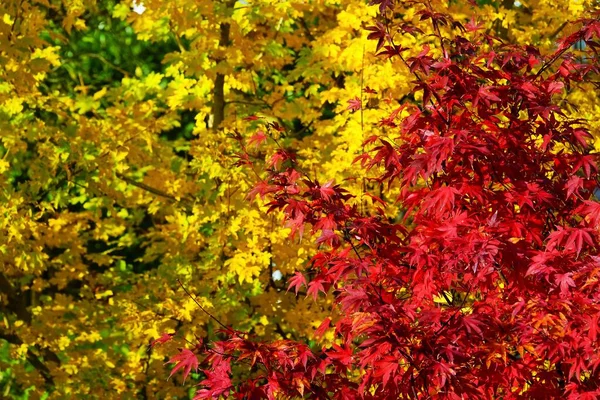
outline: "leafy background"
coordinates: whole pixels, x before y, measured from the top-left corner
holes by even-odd
[[[409,73],[393,63],[374,62],[375,45],[363,28],[371,24],[378,8],[367,1],[248,0],[244,1],[151,0],[137,3],[97,0],[11,0],[0,3],[0,302],[0,396],[7,398],[187,398],[192,394],[177,375],[167,380],[170,366],[164,366],[176,343],[152,350],[148,345],[163,333],[175,333],[180,340],[217,337],[217,327],[184,291],[182,285],[219,320],[265,339],[288,337],[319,345],[312,335],[331,307],[328,297],[315,301],[286,292],[286,281],[296,270],[303,270],[315,249],[311,231],[289,240],[290,229],[275,216],[266,214],[263,200],[249,201],[248,194],[261,175],[239,164],[240,146],[263,131],[297,152],[301,167],[322,182],[344,182],[362,208],[373,206],[364,192],[372,189],[352,160],[361,152],[363,140],[379,129],[376,123],[408,98]],[[565,18],[577,19],[586,4],[582,1],[477,1],[477,9],[466,2],[449,2],[449,11],[461,20],[477,16],[486,28],[510,42],[533,43],[549,51],[566,28]],[[591,121],[600,121],[595,92],[573,91],[564,100]],[[259,146],[248,145],[257,158],[268,159],[278,148],[271,140]],[[348,109],[348,100],[359,98],[366,105],[359,113]],[[417,39],[407,38],[403,46],[421,47]],[[414,11],[407,5],[403,18],[414,18]],[[401,210],[390,210],[390,219],[397,219]],[[367,86],[376,94],[364,93]]]

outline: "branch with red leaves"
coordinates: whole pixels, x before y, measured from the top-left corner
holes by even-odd
[[[395,189],[399,198],[385,201],[369,192],[377,206],[367,212],[352,205],[350,194],[332,181],[320,184],[298,169],[294,152],[281,147],[272,157],[265,172],[248,197],[267,198],[269,211],[282,211],[294,237],[309,232],[319,250],[311,261],[310,276],[297,272],[288,283],[296,295],[304,285],[308,297],[332,292],[337,307],[315,332],[319,337],[334,323],[335,344],[320,349],[286,339],[266,344],[228,328],[222,332],[226,339],[183,351],[170,360],[187,375],[198,367],[203,375],[197,400],[230,396],[241,398],[381,399],[385,398],[442,399],[594,399],[600,397],[600,253],[600,206],[594,195],[599,180],[597,158],[589,145],[590,132],[585,121],[568,114],[557,98],[574,84],[589,81],[600,72],[597,51],[600,26],[597,13],[579,22],[579,30],[562,40],[556,52],[544,58],[533,46],[508,45],[482,32],[472,20],[465,25],[442,12],[443,7],[428,0],[414,2],[420,9],[421,27],[400,20],[393,0],[377,0],[382,15],[368,30],[383,59],[399,57],[417,78],[412,93],[423,91],[420,107],[400,107],[379,124],[397,132],[395,138],[374,136],[365,141],[365,151],[355,162],[373,174],[373,181]],[[422,35],[429,29],[436,33],[421,53],[396,47],[392,33]],[[393,200],[403,207],[404,226],[390,221],[386,211]],[[569,48],[579,39],[587,43],[587,57],[577,57]],[[231,367],[246,362],[250,369],[244,378],[232,376]],[[247,144],[255,148],[269,138],[260,131]],[[349,110],[361,109],[360,99],[350,99]],[[251,164],[250,156],[243,156],[244,164]],[[410,112],[401,120],[401,110]]]

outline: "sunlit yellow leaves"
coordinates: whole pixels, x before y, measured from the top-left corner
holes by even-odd
[[[60,57],[57,53],[60,51],[60,46],[51,46],[41,49],[39,48],[35,49],[31,56],[32,60],[37,59],[43,59],[48,61],[54,67],[60,66]]]
[[[13,25],[15,21],[10,15],[5,13],[3,16],[2,20],[4,24],[9,26]]]
[[[179,212],[171,216],[166,217],[167,222],[174,224],[176,224],[177,231],[180,232],[182,242],[186,241],[191,233],[195,230],[194,227],[197,220],[197,216],[188,216]]]
[[[76,337],[75,341],[80,342],[85,342],[94,343],[99,341],[103,339],[102,338],[98,332],[78,332],[78,336]]]
[[[98,240],[102,240],[107,241],[112,238],[117,237],[124,233],[126,226],[118,222],[109,222],[105,223],[97,224],[97,228],[94,233],[94,237]]]
[[[114,389],[116,392],[120,394],[125,392],[127,390],[127,386],[125,382],[123,380],[115,378],[114,377],[111,381],[111,385]]]
[[[61,365],[61,369],[62,369],[67,373],[70,375],[75,375],[78,373],[79,369],[76,365],[72,364],[63,364],[65,365]]]
[[[445,293],[445,298],[443,294],[434,295],[433,297],[433,301],[436,303],[444,304],[445,305],[449,305],[448,300],[452,301],[452,294],[448,292]]]
[[[92,96],[93,100],[98,100],[102,98],[106,95],[107,91],[107,90],[106,86],[99,91],[97,92]]]
[[[5,67],[6,71],[12,72],[16,72],[18,71],[20,66],[19,65],[15,60],[11,59],[9,59],[9,61],[5,64],[4,69]]]
[[[58,346],[60,350],[64,350],[70,345],[71,341],[68,337],[64,336],[61,336],[58,341],[57,346]]]
[[[178,307],[177,313],[182,320],[188,321],[192,321],[195,314],[201,312],[196,301],[198,301],[203,308],[210,310],[213,306],[211,302],[207,298],[198,297],[194,299],[188,298],[181,305],[179,309]]]
[[[254,255],[248,255],[244,253],[237,253],[232,257],[225,261],[224,265],[229,268],[229,271],[237,277],[239,283],[252,282],[260,273],[265,266],[257,263]]]
[[[9,227],[8,228],[7,237],[9,241],[12,241],[14,238],[16,242],[22,240],[22,234],[20,230],[19,230],[17,226],[11,226]],[[18,264],[20,264],[23,258],[19,258],[16,260]]]
[[[0,174],[1,174],[5,172],[10,168],[10,164],[6,160],[2,159],[0,159]]]
[[[150,89],[158,90],[161,88],[160,85],[164,76],[164,75],[160,73],[150,72],[144,79],[144,83],[147,89],[152,90]]]
[[[269,320],[267,316],[265,315],[261,316],[261,317],[259,321],[262,325],[266,325],[265,326],[269,324]]]
[[[584,0],[574,0],[570,2],[569,3],[569,11],[570,11],[574,14],[578,14],[585,10],[586,1]]]
[[[268,133],[282,146],[297,149],[299,165],[322,183],[334,179],[355,195],[354,204],[367,208],[374,204],[364,196],[365,172],[351,161],[361,153],[363,139],[379,131],[377,125],[407,92],[411,74],[397,63],[374,61],[375,42],[366,40],[362,28],[371,21],[378,8],[363,1],[266,0],[253,2],[195,1],[121,1],[112,8],[98,2],[82,0],[55,9],[50,22],[46,9],[30,1],[24,15],[17,16],[0,1],[0,35],[15,26],[14,43],[0,36],[0,197],[0,265],[14,287],[25,292],[32,324],[8,312],[3,328],[30,332],[17,358],[25,359],[27,349],[43,345],[59,355],[63,364],[53,372],[60,398],[139,395],[145,389],[161,398],[185,396],[179,382],[165,381],[162,349],[146,350],[150,341],[169,331],[189,340],[207,335],[214,323],[178,285],[179,278],[201,305],[227,324],[270,338],[293,336],[312,337],[316,321],[322,321],[331,304],[328,297],[317,302],[285,292],[288,278],[296,271],[305,271],[314,252],[313,238],[289,240],[290,229],[282,225],[278,216],[266,217],[267,200],[251,202],[246,198],[266,159],[278,148],[271,139],[252,150],[254,169],[232,165],[241,147],[255,132],[277,122],[285,131]],[[483,8],[477,12],[500,19],[487,29],[508,29],[508,37],[520,41],[545,40],[549,49],[563,9],[578,13],[578,3],[533,1],[534,16],[528,17],[517,8]],[[99,46],[99,59],[72,53],[84,28],[106,36],[116,27],[134,32],[135,38],[152,42],[133,66],[121,57],[125,47]],[[566,99],[594,122],[600,111],[591,89]],[[217,72],[224,74],[224,121],[214,130],[215,81]],[[411,36],[398,37],[398,45],[419,50],[422,44]],[[346,111],[347,99],[360,97],[365,105],[361,112]],[[21,376],[21,383],[43,382],[37,370]],[[228,43],[221,43],[221,22],[231,23]],[[458,18],[470,18],[473,9],[455,6]],[[111,25],[103,18],[111,15],[124,25]],[[321,340],[332,342],[334,329],[329,329]],[[410,8],[404,11],[403,18],[418,18]],[[105,376],[101,385],[90,377]],[[399,211],[391,207],[388,213],[395,218]],[[366,85],[378,94],[365,94]],[[548,321],[536,322],[543,329]],[[256,121],[243,120],[253,114]]]
[[[23,109],[23,99],[21,99],[17,97],[6,100],[3,104],[0,104],[0,110],[2,110],[8,114],[10,116],[16,115],[16,114],[20,113]]]
[[[112,290],[106,290],[106,291],[94,294],[97,299],[102,299],[108,297],[113,296],[114,292],[113,294]]]
[[[143,331],[144,336],[145,334],[146,339],[151,340],[157,338],[161,336],[161,332],[159,332],[155,325]]]
[[[131,10],[130,5],[124,2],[117,4],[113,9],[112,15],[116,18],[121,19],[126,19],[129,14]]]
[[[0,94],[3,94],[8,93],[13,89],[13,85],[7,82],[0,82]]]
[[[16,348],[15,354],[15,358],[20,359],[25,359],[27,354],[28,348],[29,346],[26,344],[22,344]]]

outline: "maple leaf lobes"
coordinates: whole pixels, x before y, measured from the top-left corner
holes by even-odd
[[[199,362],[197,356],[190,350],[186,348],[183,348],[178,355],[173,356],[166,364],[172,363],[176,364],[172,369],[169,378],[180,369],[183,369],[184,382],[192,370],[197,371],[199,366]]]
[[[349,106],[348,104],[347,110],[352,111],[357,111],[361,109],[362,107],[362,101],[357,97],[354,98],[349,100],[348,99]]]

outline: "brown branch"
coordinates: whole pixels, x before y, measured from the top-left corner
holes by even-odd
[[[132,185],[155,195],[161,197],[165,198],[175,203],[179,203],[183,205],[183,206],[187,212],[191,212],[191,206],[186,200],[185,202],[178,200],[173,196],[159,189],[152,187],[141,182],[138,182],[131,178],[124,175],[120,173],[116,173],[116,177]]]
[[[566,21],[562,23],[549,37],[550,40],[554,40],[558,35],[569,23],[569,21]]]
[[[8,279],[4,274],[0,273],[0,293],[5,293],[8,299],[7,310],[16,315],[16,317],[29,325],[32,320],[32,315],[27,309],[26,296],[14,289],[14,288]],[[27,359],[31,364],[43,377],[47,385],[54,388],[54,382],[49,369],[32,350],[27,350]],[[50,361],[60,364],[60,360],[56,354],[49,349],[35,345],[36,349],[40,352],[44,359]],[[23,342],[16,334],[0,331],[0,339],[3,339],[13,344],[23,344]]]
[[[21,19],[21,12],[24,0],[20,0],[16,8],[15,17],[12,24],[9,32],[9,36],[8,38],[11,43],[15,37],[15,32],[17,21],[19,21],[19,25],[22,22],[18,20],[20,19]]]
[[[218,319],[204,308],[198,301],[195,296],[192,295],[178,278],[177,281],[180,286],[184,291],[195,303],[200,309],[202,311],[219,325],[225,329],[226,331],[235,333],[237,337],[237,334],[232,328],[228,327],[224,324]]]
[[[216,130],[225,118],[225,105],[226,107],[224,91],[225,75],[221,73],[217,72],[214,84],[213,95],[213,105],[212,109],[213,119],[213,124],[212,128]],[[219,47],[224,48],[230,45],[230,33],[231,25],[225,21],[219,24],[220,35],[219,42]],[[230,10],[234,5],[236,1],[229,1],[224,5]],[[223,61],[223,59],[216,59],[217,64]]]
[[[28,349],[26,355],[27,360],[42,376],[46,384],[52,389],[55,385],[55,384],[49,368],[43,363],[40,359],[32,350]],[[23,342],[17,335],[0,331],[0,339],[3,339],[12,344],[19,345],[23,344]]]
[[[400,49],[395,43],[391,34],[389,24],[389,22],[386,18],[386,31],[389,38],[389,42],[404,65],[408,68],[421,84],[428,87],[425,81],[417,72],[412,70],[405,58],[401,54]],[[450,126],[450,116],[447,120],[441,113],[440,108],[442,108],[442,102],[438,94],[435,90],[431,90],[431,93],[437,102],[437,106],[430,97],[429,101],[433,107],[433,109],[446,124],[446,125]],[[425,104],[422,105],[425,106]]]
[[[90,53],[84,53],[86,54],[82,54],[82,56],[86,56],[91,58],[95,58],[111,68],[119,72],[125,76],[125,77],[129,77],[130,73],[127,71],[119,67],[112,63],[102,56],[98,54]]]
[[[177,203],[177,199],[173,196],[166,193],[160,190],[140,182],[135,181],[135,180],[124,175],[120,173],[116,173],[116,176],[120,179],[132,185],[151,193],[156,195],[170,200]]]
[[[446,51],[444,43],[444,39],[441,33],[438,23],[434,18],[433,13],[435,12],[431,4],[430,0],[427,0],[426,5],[428,9],[429,12],[432,13],[431,19],[433,27],[437,37],[439,38],[442,51],[442,55],[444,59],[445,58],[448,57],[448,53]]]
[[[307,23],[305,19],[304,18],[300,18],[299,20],[302,27],[307,37],[311,42],[316,40],[313,34],[311,33]]]
[[[28,324],[31,323],[32,317],[31,313],[27,310],[26,297],[21,293],[16,291],[13,287],[6,276],[2,273],[0,273],[0,293],[5,293],[8,298],[8,302],[7,309],[11,312],[16,315],[18,319]]]

